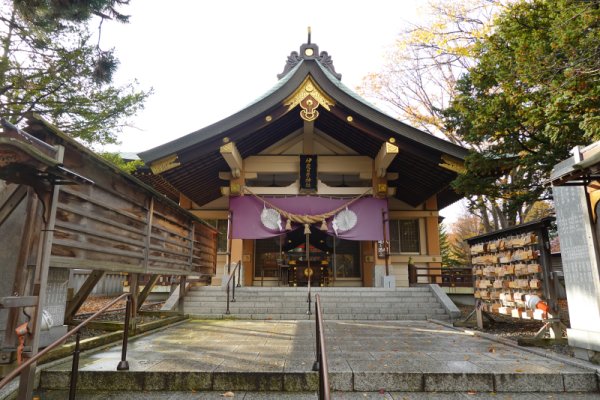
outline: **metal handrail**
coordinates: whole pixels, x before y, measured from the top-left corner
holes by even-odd
[[[241,261],[242,260],[238,261],[233,270],[229,273],[229,277],[226,286],[227,298],[227,302],[226,315],[230,315],[230,284],[233,279],[232,292],[232,297],[231,302],[235,302],[235,287],[241,287]],[[236,282],[235,275],[237,269],[238,275],[238,281],[236,286]]]
[[[129,366],[126,360],[127,347],[127,343],[129,332],[129,326],[131,310],[131,293],[125,293],[110,302],[98,311],[84,321],[55,341],[31,358],[19,366],[0,381],[0,389],[4,387],[25,369],[49,352],[64,342],[71,335],[76,334],[76,342],[75,349],[73,353],[73,362],[70,386],[69,399],[75,399],[75,392],[77,381],[77,375],[79,359],[79,348],[80,330],[91,321],[104,312],[113,305],[125,297],[127,297],[126,312],[124,327],[122,353],[121,360],[117,366],[117,370],[128,370]]]
[[[310,265],[307,267],[309,272],[308,274],[308,278],[307,291],[308,289],[307,300],[308,304],[307,315],[311,316],[310,315],[312,314],[311,309],[312,296],[311,295],[311,283],[312,275],[310,272],[310,270],[311,272]]]
[[[316,360],[313,366],[313,371],[319,371],[319,400],[330,400],[330,389],[328,377],[328,365],[323,325],[322,308],[319,294],[316,294],[315,299],[315,314],[316,336]]]

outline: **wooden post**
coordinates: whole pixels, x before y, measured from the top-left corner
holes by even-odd
[[[231,233],[232,227],[232,219],[233,213],[231,210],[228,214],[227,238],[227,250],[226,254],[227,272],[228,276],[230,273],[231,260],[232,242],[232,237]]]
[[[52,244],[54,236],[54,231],[56,219],[56,213],[60,186],[55,185],[51,193],[46,192],[40,200],[45,203],[45,211],[44,220],[46,221],[39,245],[38,256],[34,281],[34,290],[33,295],[38,297],[38,302],[32,320],[33,324],[30,342],[31,348],[31,352],[25,355],[29,358],[34,356],[38,353],[42,318],[42,308],[45,303],[48,276]],[[35,378],[36,361],[22,371],[19,385],[18,398],[23,399],[29,399],[32,395]],[[62,162],[62,157],[63,151],[60,151],[58,160]]]
[[[26,295],[25,290],[25,286],[27,279],[27,263],[35,243],[36,236],[34,234],[40,230],[41,219],[38,214],[38,207],[39,201],[33,190],[21,185],[15,191],[5,206],[1,211],[5,211],[8,216],[20,203],[25,197],[27,202],[26,209],[26,219],[21,237],[19,251],[13,284],[13,292],[22,296]],[[21,309],[17,308],[10,308],[8,311],[4,341],[5,345],[17,347],[17,338],[15,333]],[[9,363],[11,359],[10,351],[2,354],[2,363]],[[2,215],[0,215],[0,224],[2,224]]]
[[[482,309],[483,303],[479,298],[476,302],[476,306],[475,309],[477,325],[480,330],[484,329],[483,317],[483,313]]]
[[[139,273],[130,273],[129,277],[131,304],[131,314],[132,332],[135,333],[137,325],[138,298],[139,292]]]
[[[150,248],[152,231],[152,227],[154,211],[154,197],[150,197],[146,221],[147,223],[144,242],[145,249],[144,247],[144,264],[143,266],[145,271],[147,272],[150,253]],[[131,308],[135,311],[135,306]],[[135,302],[134,298],[131,300]]]
[[[389,219],[390,218],[386,218],[386,213],[384,209],[382,209],[383,232],[384,249],[385,269],[385,275],[389,277],[389,243],[387,238],[387,234],[386,223],[388,223]]]
[[[186,295],[186,277],[187,276],[184,275],[180,276],[179,299],[178,304],[178,312],[182,314],[184,313],[184,299]]]

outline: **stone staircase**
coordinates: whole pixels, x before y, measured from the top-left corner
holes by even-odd
[[[318,287],[312,288],[314,313],[314,295],[319,294],[322,300],[324,317],[328,320],[422,320],[432,319],[448,321],[452,316],[448,307],[452,308],[452,303],[442,291],[436,291],[430,286],[388,289],[378,288],[368,288]],[[260,320],[298,320],[309,319],[306,287],[244,287],[236,288],[235,295],[236,301],[230,303],[230,314],[226,316],[226,290],[220,287],[193,287],[187,294],[184,303],[184,312],[195,318],[213,319],[230,318]],[[445,299],[440,300],[440,296],[446,296]]]
[[[416,399],[557,400],[589,400],[599,398],[597,366],[539,350],[528,350],[469,334],[437,321],[326,321],[325,326],[330,384],[333,399]],[[130,371],[116,371],[121,349],[119,345],[93,353],[84,354],[80,362],[77,400],[121,399],[135,400],[158,399],[221,399],[225,392],[233,391],[236,399],[317,399],[318,375],[311,369],[315,358],[315,321],[303,320],[193,320],[131,340],[128,352]],[[42,400],[67,399],[71,366],[69,359],[46,367],[41,373],[38,394]]]

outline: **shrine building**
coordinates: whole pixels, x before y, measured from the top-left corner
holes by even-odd
[[[289,55],[283,71],[272,89],[244,109],[216,123],[139,154],[148,167],[137,172],[137,176],[219,230],[217,269],[211,285],[221,285],[228,264],[242,262],[244,286],[304,286],[310,281],[312,286],[409,286],[408,263],[440,273],[441,257],[438,227],[440,210],[461,198],[450,185],[462,167],[468,150],[403,123],[372,106],[342,83],[329,54],[310,41],[310,35],[308,42]]]

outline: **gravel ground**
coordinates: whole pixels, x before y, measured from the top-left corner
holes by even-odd
[[[522,320],[499,314],[493,314],[492,317],[496,322],[488,324],[484,324],[484,329],[480,331],[500,337],[512,340],[516,342],[519,338],[533,337],[543,327],[543,322],[536,320]],[[560,354],[573,356],[573,349],[567,344],[558,344],[549,345],[547,348]],[[473,306],[457,305],[461,313],[461,319],[465,319],[473,310]],[[561,318],[564,324],[569,326],[569,322],[561,314]],[[478,331],[475,321],[475,317],[473,317],[473,329]],[[563,332],[563,337],[566,337],[566,332]]]
[[[88,298],[79,310],[75,316],[75,322],[79,323],[83,321],[94,313],[100,309],[115,297],[105,296],[98,296],[96,297]],[[124,321],[126,301],[124,300],[116,303],[106,311],[95,318],[94,321],[109,321],[120,322]],[[85,327],[81,329],[81,339],[99,336],[108,332],[107,331],[95,329],[89,329]],[[142,311],[159,311],[164,302],[157,303],[152,303],[142,306]],[[149,322],[160,319],[162,317],[145,315],[138,317],[138,324]],[[66,343],[75,342],[75,334],[67,339]]]

